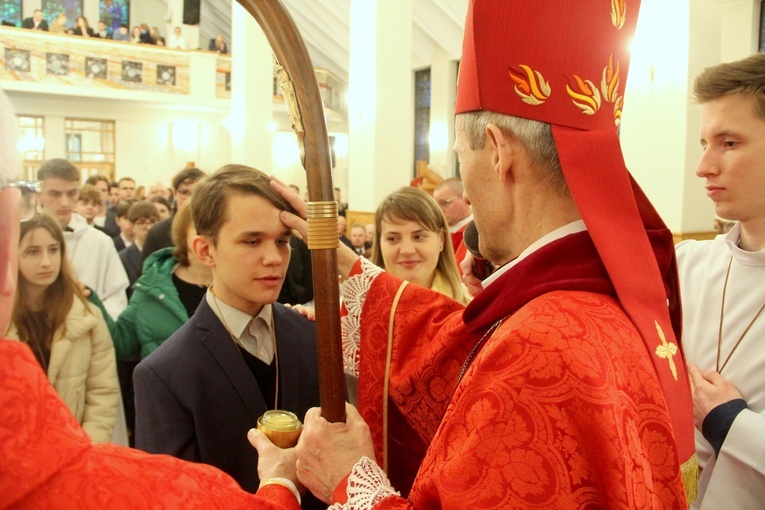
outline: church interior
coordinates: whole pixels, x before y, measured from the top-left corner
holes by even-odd
[[[0,29],[0,86],[6,91],[20,120],[25,171],[32,178],[43,160],[62,156],[74,162],[84,176],[103,173],[112,179],[129,176],[141,183],[170,182],[171,176],[190,163],[209,172],[232,161],[253,166],[306,190],[306,178],[284,98],[275,75],[271,49],[258,24],[237,1],[136,0],[124,3],[121,23],[131,28],[142,23],[158,28],[166,40],[178,26],[186,42],[182,49],[27,30],[15,24],[40,8],[50,23],[57,13],[50,10],[60,3],[44,0],[2,0],[4,22]],[[460,175],[454,152],[454,102],[467,0],[283,0],[302,34],[313,63],[324,106],[332,154],[333,178],[350,210],[366,216],[389,192],[411,183],[427,188],[439,179]],[[636,35],[631,45],[632,58],[620,134],[626,164],[677,238],[711,238],[720,226],[700,180],[693,173],[702,152],[698,140],[700,107],[694,103],[689,89],[694,76],[708,66],[745,57],[761,49],[761,0],[643,0]],[[95,23],[115,1],[82,0],[60,4]],[[209,51],[208,44],[219,33],[229,43],[229,53]]]

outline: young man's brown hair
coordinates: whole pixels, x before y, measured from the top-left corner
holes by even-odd
[[[135,202],[133,201],[121,200],[115,204],[113,209],[116,217],[120,218],[124,217],[126,218],[131,205]]]
[[[172,218],[171,234],[173,243],[173,257],[183,266],[189,266],[189,253],[193,248],[187,244],[187,234],[189,227],[193,225],[192,220],[190,202],[186,201],[178,210]]]
[[[229,196],[235,193],[246,195],[258,195],[268,200],[278,209],[295,213],[294,209],[276,192],[270,187],[270,177],[261,171],[247,166],[235,164],[230,164],[219,168],[211,178],[199,186],[192,197],[191,202],[192,218],[198,234],[208,237],[214,245],[220,229],[227,219],[225,215]]]
[[[93,174],[88,177],[84,183],[95,186],[99,182],[105,182],[107,186],[107,189],[111,187],[111,183],[105,176],[97,174]]]
[[[84,202],[90,201],[90,202],[99,207],[102,203],[101,195],[98,189],[93,186],[94,185],[86,184],[79,189],[78,200]]]
[[[37,179],[43,181],[49,178],[54,177],[67,181],[80,181],[80,172],[72,163],[65,159],[61,158],[53,158],[42,163],[37,173]]]
[[[127,218],[131,223],[135,223],[140,220],[146,218],[152,218],[159,222],[159,216],[156,208],[153,202],[146,200],[140,200],[142,201],[137,201],[131,204],[127,212]]]
[[[761,118],[765,118],[765,53],[757,53],[747,58],[734,62],[720,64],[706,69],[695,79],[693,86],[693,93],[697,102],[703,104],[727,95],[738,94],[751,97],[754,101],[756,115]]]
[[[180,185],[186,183],[186,184],[195,182],[205,177],[206,176],[205,172],[199,169],[200,168],[190,167],[182,170],[175,175],[172,180],[172,188],[174,192],[177,191]]]

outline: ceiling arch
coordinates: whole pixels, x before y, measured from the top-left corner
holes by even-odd
[[[312,59],[317,67],[323,67],[333,72],[344,81],[348,81],[350,53],[350,0],[283,0],[300,30]],[[412,48],[411,64],[413,69],[427,67],[436,49],[440,48],[456,60],[460,57],[463,32],[468,0],[412,0],[413,13]]]

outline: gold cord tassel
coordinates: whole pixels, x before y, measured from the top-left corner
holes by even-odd
[[[699,472],[697,455],[695,452],[690,459],[681,465],[681,474],[686,496],[687,502],[689,506],[696,501],[698,494],[698,486]]]

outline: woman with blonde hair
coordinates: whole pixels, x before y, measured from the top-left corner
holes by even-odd
[[[64,13],[59,13],[50,25],[49,30],[50,33],[60,33],[58,34],[67,33],[71,33],[70,29],[66,26],[67,20],[67,15]]]
[[[21,223],[18,268],[18,282],[13,311],[6,337],[20,340],[30,346],[56,391],[94,442],[108,442],[112,440],[120,396],[114,348],[107,326],[100,311],[88,303],[75,278],[65,255],[66,246],[61,229],[56,220],[44,213]]]
[[[442,293],[463,304],[467,304],[470,300],[458,273],[446,218],[435,200],[425,192],[416,188],[404,187],[385,198],[379,206],[375,215],[375,235],[370,260],[396,277],[407,280],[413,283]]]
[[[161,46],[165,46],[165,38],[161,34],[158,27],[155,26],[150,28],[149,34],[151,39],[155,45]]]

